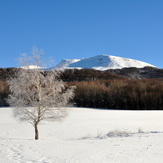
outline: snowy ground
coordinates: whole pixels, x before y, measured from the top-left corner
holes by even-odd
[[[36,141],[34,139],[34,130],[30,124],[17,122],[12,116],[12,108],[0,108],[0,163],[132,163],[159,163],[163,162],[163,111],[126,111],[104,110],[93,109],[75,108],[69,108],[69,115],[63,122],[51,123],[47,123],[43,124],[39,127],[40,131],[40,140]],[[110,137],[105,135],[110,132]],[[113,135],[115,134],[122,134],[119,136]]]

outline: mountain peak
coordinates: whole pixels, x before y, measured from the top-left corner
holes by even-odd
[[[127,68],[131,67],[135,67],[140,68],[148,66],[151,67],[156,67],[152,65],[145,62],[140,61],[132,59],[120,57],[109,55],[98,55],[93,57],[88,58],[78,59],[66,59],[61,61],[55,68],[58,69],[78,68],[79,69],[84,68],[100,70],[115,69]]]

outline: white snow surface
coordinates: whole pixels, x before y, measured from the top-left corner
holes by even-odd
[[[45,69],[45,68],[37,66],[38,65],[29,65],[27,66],[23,66],[20,68],[27,69],[32,69],[30,70],[39,69]]]
[[[66,69],[71,68],[69,69],[76,68],[80,69],[83,68],[94,69],[99,70],[116,69],[120,69],[124,68],[135,67],[140,68],[148,66],[152,67],[156,67],[153,65],[149,64],[145,62],[140,61],[132,59],[120,57],[108,55],[100,55],[93,57],[89,58],[77,59],[66,59],[61,61],[55,68],[58,69]]]
[[[17,122],[12,116],[12,110],[15,108],[0,108],[0,163],[132,163],[159,163],[163,162],[163,111],[127,111],[80,108],[67,108],[69,111],[69,116],[62,122],[49,123],[49,122],[43,124],[39,126],[40,134],[40,140],[34,140],[34,129],[30,124]],[[106,136],[107,133],[120,133],[120,131],[129,133],[129,137],[125,134],[121,134],[121,136]]]

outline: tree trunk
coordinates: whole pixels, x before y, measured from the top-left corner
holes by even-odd
[[[38,140],[39,138],[39,137],[38,124],[35,124],[34,129],[35,127],[35,140]]]

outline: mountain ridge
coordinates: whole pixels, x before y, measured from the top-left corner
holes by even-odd
[[[117,69],[127,68],[134,67],[139,68],[148,67],[157,67],[153,65],[145,62],[133,59],[120,57],[116,56],[108,55],[98,55],[96,56],[87,58],[77,59],[66,59],[62,60],[59,64],[54,67],[57,69],[71,69],[76,68],[78,69],[85,68],[99,70]]]

